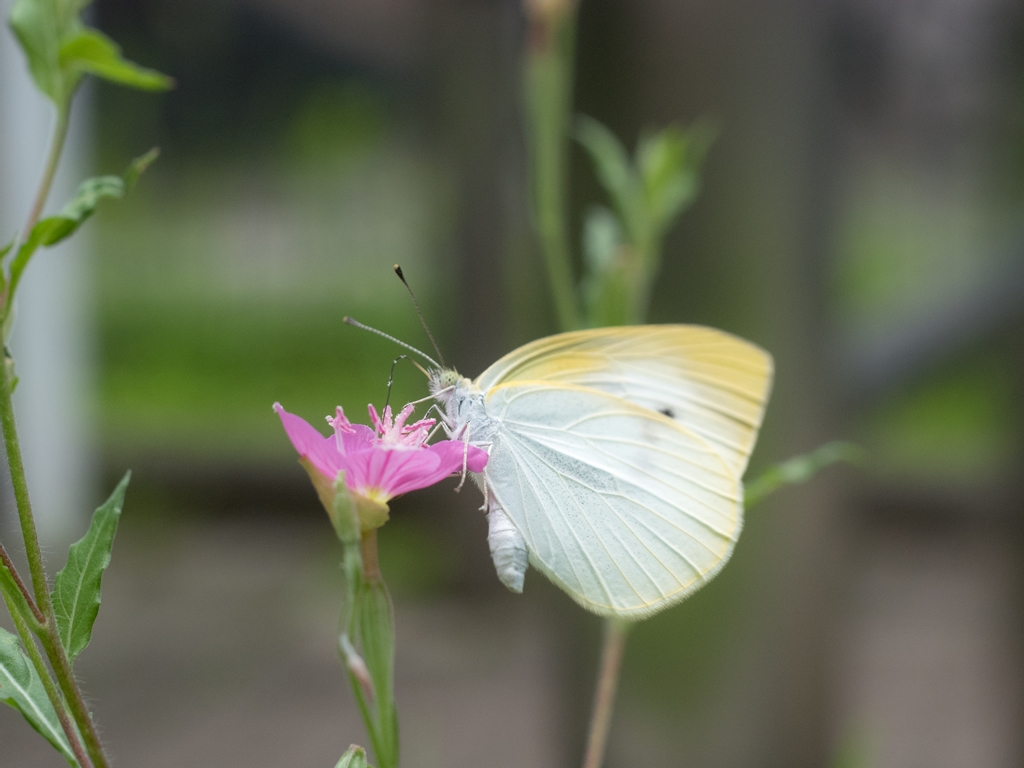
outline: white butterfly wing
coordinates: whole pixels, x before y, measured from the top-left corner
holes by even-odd
[[[731,468],[705,440],[666,417],[604,393],[585,388],[528,384],[498,386],[487,394],[486,412],[498,422],[484,475],[490,492],[526,541],[531,563],[588,609],[603,616],[642,617],[681,600],[711,578],[729,558],[742,524],[742,487]]]
[[[682,325],[651,325],[594,329],[560,334],[528,343],[496,361],[475,382],[484,392],[500,384],[534,381],[581,386],[616,395],[638,405],[667,415],[702,437],[721,454],[738,478],[742,476],[757,436],[771,384],[772,356],[753,344],[713,328]]]

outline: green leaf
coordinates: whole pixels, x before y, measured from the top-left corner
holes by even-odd
[[[810,454],[797,456],[766,470],[756,479],[745,485],[745,508],[749,509],[779,488],[786,485],[803,483],[810,479],[823,468],[831,464],[842,461],[853,463],[862,463],[864,456],[863,450],[854,444],[842,441],[836,441],[825,444]]]
[[[42,219],[33,228],[25,242],[20,245],[16,255],[11,264],[10,283],[12,296],[19,284],[21,276],[38,247],[55,245],[75,232],[95,211],[99,201],[105,198],[119,199],[124,197],[125,187],[124,179],[114,176],[104,176],[88,179],[83,182],[71,202],[57,215]]]
[[[22,714],[32,727],[58,750],[73,767],[79,765],[76,760],[39,676],[22,649],[17,637],[0,628],[0,701],[11,706]]]
[[[82,74],[66,72],[60,65],[60,47],[84,28],[78,14],[89,0],[17,0],[12,9],[9,19],[10,26],[25,53],[31,73],[39,90],[49,97],[60,109],[65,108]]]
[[[131,473],[127,472],[105,504],[96,510],[90,528],[83,538],[71,546],[66,567],[56,575],[52,597],[60,641],[72,663],[89,643],[93,626],[99,610],[102,574],[110,562],[112,546]]]
[[[13,240],[6,245],[7,246],[0,247],[0,259],[2,259],[12,248],[14,244]]]
[[[146,153],[136,158],[130,163],[123,176],[124,186],[124,193],[126,194],[132,190],[143,172],[149,168],[158,158],[160,154],[160,147],[154,147]]]
[[[35,631],[39,624],[25,596],[18,587],[13,575],[4,563],[0,563],[0,592],[9,610],[16,613]]]
[[[636,267],[635,250],[624,243],[622,231],[614,214],[603,206],[594,206],[588,211],[583,228],[583,250],[587,269],[582,285],[588,325],[598,327],[629,324],[641,320],[632,316],[633,297],[636,286]]]
[[[591,156],[598,178],[612,199],[631,241],[636,245],[646,241],[648,227],[641,181],[623,145],[607,127],[592,118],[580,116],[577,121],[575,134],[577,139]]]
[[[339,761],[335,768],[374,768],[367,763],[365,749],[356,745],[351,745]]]
[[[119,46],[107,36],[95,29],[84,29],[62,44],[59,53],[61,67],[68,72],[88,73],[119,84],[145,90],[159,91],[170,89],[174,84],[173,79],[154,70],[142,67],[123,58]]]
[[[670,126],[657,133],[642,139],[637,147],[637,162],[643,182],[646,206],[654,237],[659,237],[668,229],[679,214],[693,202],[699,190],[699,171],[715,133],[712,127],[706,122],[699,122],[687,131],[675,126]]]
[[[39,90],[49,97],[61,111],[66,109],[84,74],[89,73],[123,85],[150,90],[164,90],[174,84],[171,79],[155,71],[143,68],[124,59],[117,45],[99,31],[85,27],[79,15],[91,0],[17,0],[10,14],[10,25],[25,53],[31,73]]]
[[[159,150],[155,148],[133,160],[122,177],[111,175],[91,178],[82,182],[71,201],[56,215],[41,220],[34,226],[27,239],[19,247],[10,267],[10,288],[7,307],[16,291],[25,268],[38,248],[52,246],[67,238],[92,216],[100,202],[105,199],[122,199],[135,184],[141,174],[159,156]]]

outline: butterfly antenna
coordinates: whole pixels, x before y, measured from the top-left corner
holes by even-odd
[[[405,286],[409,293],[420,321],[434,348],[442,364],[442,367],[446,367],[443,356],[426,322],[413,292],[404,275],[400,266],[395,263],[394,268],[395,272]]]
[[[350,317],[343,317],[343,322],[354,327],[379,335],[419,355],[435,367],[440,368],[445,367],[439,364],[428,355],[406,343],[386,333],[361,323]],[[423,373],[429,377],[429,373],[418,364],[411,360]]]

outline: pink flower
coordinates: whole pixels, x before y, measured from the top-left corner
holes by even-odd
[[[285,411],[278,402],[274,406],[287,434],[311,478],[326,509],[332,514],[334,503],[334,484],[340,472],[345,472],[345,484],[354,497],[363,529],[367,530],[381,526],[388,517],[387,502],[398,495],[435,484],[451,474],[461,472],[464,464],[469,471],[481,472],[489,456],[481,449],[461,442],[444,440],[426,446],[428,435],[437,421],[428,419],[406,424],[414,409],[412,404],[405,406],[397,417],[393,417],[390,407],[386,407],[382,419],[371,404],[368,411],[374,428],[350,422],[338,406],[334,419],[327,417],[335,433],[327,438],[303,419]]]

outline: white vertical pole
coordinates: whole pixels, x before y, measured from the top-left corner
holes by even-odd
[[[92,331],[86,232],[81,232],[59,246],[37,252],[19,288],[14,332],[10,344],[19,380],[14,399],[27,477],[39,532],[45,551],[57,553],[84,528],[87,510],[93,495],[94,464],[88,444],[88,425]],[[34,89],[22,52],[6,24],[13,0],[0,0],[3,25],[0,29],[0,242],[7,243],[24,223],[40,179],[55,117],[51,103]],[[80,96],[75,106],[63,160],[45,212],[54,213],[67,202],[82,177],[88,105]],[[3,527],[10,532],[15,524],[9,483],[3,498]]]

